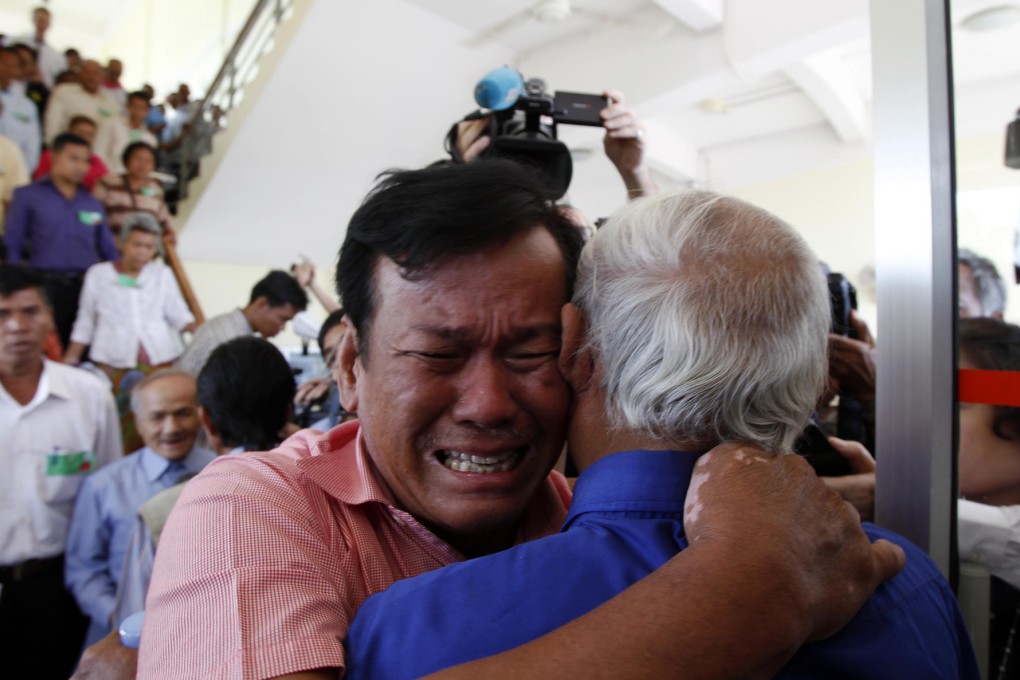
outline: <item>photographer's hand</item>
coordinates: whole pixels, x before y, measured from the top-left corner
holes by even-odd
[[[616,167],[628,190],[628,197],[632,199],[645,195],[653,195],[657,193],[657,188],[644,162],[645,146],[644,129],[636,115],[619,91],[607,90],[603,93],[610,103],[601,113],[606,133],[604,137],[604,147],[606,155]]]
[[[855,340],[838,335],[829,334],[829,374],[842,388],[847,390],[862,402],[875,401],[876,367],[876,349],[866,342]]]
[[[462,121],[457,124],[456,152],[464,163],[468,163],[478,158],[491,143],[491,139],[488,135],[482,134],[491,120],[491,115],[474,120]]]

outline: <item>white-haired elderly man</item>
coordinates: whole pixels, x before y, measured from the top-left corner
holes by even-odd
[[[398,583],[363,604],[348,635],[348,677],[412,678],[518,646],[594,609],[686,548],[684,520],[696,523],[702,509],[696,488],[687,489],[699,455],[724,441],[749,441],[777,454],[788,451],[807,421],[825,378],[829,305],[815,256],[792,229],[768,213],[744,203],[705,192],[688,192],[641,200],[623,209],[595,236],[582,255],[573,302],[564,308],[561,369],[575,390],[569,433],[570,445],[582,471],[562,533]],[[777,674],[784,678],[978,678],[976,662],[952,592],[928,556],[902,538],[873,526],[865,527],[870,536],[898,542],[908,554],[906,569],[879,589],[850,624],[835,636],[803,647]],[[724,448],[711,455],[732,455],[734,466],[758,464],[751,454]],[[769,565],[746,563],[747,579],[770,579]],[[748,638],[769,634],[767,630],[747,627]],[[641,630],[619,630],[618,636],[643,635]],[[697,582],[683,586],[696,593]]]

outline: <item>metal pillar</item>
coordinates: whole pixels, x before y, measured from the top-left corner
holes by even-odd
[[[879,467],[876,496],[876,522],[903,535],[927,551],[948,578],[954,561],[956,384],[955,327],[956,321],[954,183],[952,124],[952,96],[947,2],[940,0],[870,0],[874,95],[875,211],[879,335],[876,455]]]

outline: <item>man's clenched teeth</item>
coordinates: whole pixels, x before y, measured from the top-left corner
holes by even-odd
[[[457,451],[441,451],[439,456],[444,466],[455,471],[487,474],[508,471],[516,467],[523,456],[523,448],[496,455],[486,456]]]

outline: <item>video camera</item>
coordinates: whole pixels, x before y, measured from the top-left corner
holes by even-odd
[[[852,311],[857,309],[857,292],[855,287],[842,273],[832,272],[827,275],[832,314],[831,333],[859,340],[857,331],[850,322],[850,315]]]
[[[506,158],[533,166],[541,173],[544,185],[553,199],[560,199],[566,192],[572,178],[572,161],[568,147],[557,139],[557,125],[563,124],[602,126],[600,112],[609,104],[605,96],[561,91],[550,95],[543,80],[536,78],[525,80],[519,72],[510,67],[502,67],[487,73],[475,87],[475,99],[481,108],[463,119],[470,120],[491,116],[488,129],[484,133],[493,140],[482,156]],[[448,137],[448,147],[451,152],[456,148],[456,124]]]

